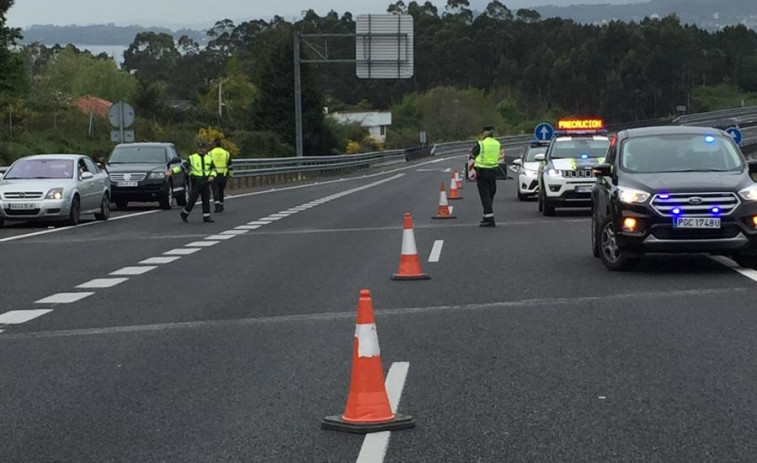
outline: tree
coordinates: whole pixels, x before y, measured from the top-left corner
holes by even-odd
[[[407,7],[405,3],[401,0],[400,0],[393,4],[390,4],[387,9],[387,12],[392,14],[401,15],[407,14]]]
[[[0,99],[4,100],[23,92],[24,76],[23,59],[20,53],[13,50],[14,46],[22,37],[20,29],[16,28],[8,27],[6,17],[8,11],[15,2],[12,0],[2,0],[0,3]]]
[[[503,4],[498,0],[494,0],[486,6],[485,15],[488,17],[500,21],[508,20],[512,20],[513,18],[512,12]]]
[[[137,34],[134,41],[124,54],[124,67],[127,71],[135,72],[138,79],[144,82],[161,81],[169,81],[175,75],[175,67],[181,56],[175,45],[173,37],[165,33],[144,32]]]
[[[520,9],[516,12],[516,16],[518,20],[528,23],[536,22],[541,19],[541,15],[536,10],[530,9]]]

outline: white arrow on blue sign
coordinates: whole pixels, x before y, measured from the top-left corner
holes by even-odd
[[[742,134],[740,130],[736,127],[731,127],[727,129],[726,130],[726,131],[734,140],[736,144],[740,144],[742,140]]]
[[[554,133],[554,129],[550,124],[546,123],[542,123],[537,125],[535,129],[534,134],[537,140],[544,141],[551,140]]]

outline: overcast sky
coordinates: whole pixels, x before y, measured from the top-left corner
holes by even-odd
[[[229,18],[237,21],[256,18],[269,18],[276,15],[292,19],[303,11],[311,8],[321,15],[332,9],[340,13],[350,11],[353,15],[386,13],[386,7],[395,0],[218,0],[214,1],[202,0],[15,0],[15,4],[8,13],[8,24],[14,27],[26,27],[34,24],[79,25],[113,23],[121,25],[136,24],[147,26],[162,26],[173,28],[184,26],[199,26],[213,23],[219,19]],[[637,0],[501,0],[508,8],[513,9],[549,4],[564,5],[578,3],[631,3]],[[490,0],[471,0],[472,8],[482,10]],[[434,0],[441,11],[447,0]]]

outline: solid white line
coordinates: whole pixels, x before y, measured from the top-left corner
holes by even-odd
[[[231,239],[235,237],[234,235],[211,235],[207,237],[206,236],[205,240],[212,241],[222,241]]]
[[[72,226],[63,227],[35,232],[11,237],[0,239],[0,242],[7,242],[49,234],[94,225],[100,223],[108,223],[103,221],[94,221]],[[152,211],[148,211],[116,217],[109,219],[111,221],[135,217],[159,212],[159,210]]]
[[[185,256],[193,254],[202,250],[199,248],[179,248],[177,249],[171,250],[164,253],[162,254],[167,255],[176,255]]]
[[[745,268],[741,267],[732,260],[724,256],[710,256],[711,259],[725,266],[730,268],[753,281],[757,282],[757,270],[753,269]]]
[[[77,293],[59,293],[39,300],[34,303],[41,304],[70,304],[76,302],[95,294],[94,292],[81,292]]]
[[[221,235],[236,236],[243,235],[249,233],[249,230],[239,230],[233,229],[235,230],[230,230],[222,232],[221,231]]]
[[[436,240],[432,248],[430,256],[428,261],[431,263],[439,262],[444,242],[443,240]]]
[[[0,324],[20,324],[25,323],[31,320],[44,315],[52,311],[52,309],[41,309],[39,310],[26,310],[10,311],[0,315]]]
[[[75,287],[78,289],[98,289],[111,288],[128,281],[128,278],[110,278],[106,279],[94,279],[90,281],[77,286]]]
[[[219,243],[219,241],[197,241],[199,242],[195,242],[187,244],[186,247],[200,247],[200,248],[213,246]]]
[[[143,266],[139,267],[125,267],[113,272],[109,275],[116,276],[133,276],[142,275],[157,268],[156,266]]]
[[[168,264],[176,261],[182,258],[179,256],[174,256],[170,257],[155,257],[144,260],[138,263],[141,265],[159,265]]]
[[[384,432],[374,433],[366,435],[359,455],[356,461],[358,463],[383,463],[389,443],[391,432]],[[409,368],[409,362],[394,362],[390,368],[385,381],[385,386],[392,410],[395,414],[397,411],[406,380]]]

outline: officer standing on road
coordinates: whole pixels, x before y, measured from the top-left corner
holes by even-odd
[[[207,143],[198,140],[197,145],[198,152],[189,156],[189,158],[182,164],[189,172],[191,191],[189,202],[180,214],[182,220],[186,223],[191,212],[199,196],[202,197],[203,222],[214,222],[211,216],[210,209],[210,186],[217,174],[214,166],[212,157],[207,150]],[[173,168],[173,173],[177,174],[181,172],[182,166],[177,166]]]
[[[214,147],[209,154],[212,156],[215,168],[218,175],[212,185],[215,208],[215,212],[224,212],[224,197],[228,179],[231,172],[231,158],[229,152],[223,148],[221,138],[216,138],[214,142]]]
[[[476,178],[478,190],[483,207],[483,218],[480,224],[481,227],[496,227],[493,210],[493,202],[497,188],[497,171],[499,164],[501,145],[494,137],[494,127],[488,126],[483,128],[483,138],[471,151],[470,156],[475,162]]]

